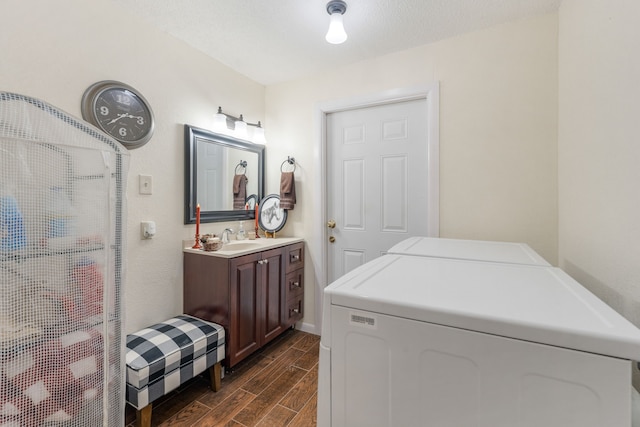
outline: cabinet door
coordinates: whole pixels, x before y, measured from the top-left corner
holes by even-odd
[[[232,366],[249,355],[261,346],[260,327],[261,308],[259,303],[262,299],[262,292],[259,275],[258,262],[261,258],[260,254],[253,254],[232,259],[230,263],[230,321],[228,347],[229,366]]]
[[[284,258],[282,249],[276,249],[263,252],[259,266],[261,273],[263,296],[263,319],[261,336],[264,344],[270,341],[276,337],[283,331],[285,327],[282,314],[285,302],[284,273]]]

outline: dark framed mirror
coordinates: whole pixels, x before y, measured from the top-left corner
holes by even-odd
[[[234,176],[242,173],[247,177],[246,186],[246,199],[262,199],[264,195],[264,146],[252,143],[229,136],[194,127],[185,124],[185,224],[196,223],[196,206],[200,203],[200,219],[202,223],[255,219],[255,210],[234,209]]]

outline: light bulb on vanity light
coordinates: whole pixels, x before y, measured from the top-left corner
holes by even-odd
[[[264,129],[261,125],[261,121],[258,121],[258,123],[256,127],[254,127],[253,132],[252,142],[257,144],[266,145],[267,142],[265,136]]]
[[[326,9],[330,17],[330,23],[328,31],[325,37],[326,41],[332,44],[340,44],[346,41],[348,37],[343,24],[343,14],[346,12],[347,6],[345,2],[341,0],[333,0],[327,3]]]
[[[243,115],[241,114],[239,119],[235,122],[235,129],[234,133],[237,138],[246,140],[248,137],[247,127],[247,123],[245,121],[244,123]]]
[[[222,110],[220,106],[217,113],[214,116],[213,130],[220,133],[229,131],[228,130],[227,123],[227,117],[226,115],[222,113]]]

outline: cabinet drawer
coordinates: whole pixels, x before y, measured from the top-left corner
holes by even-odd
[[[285,252],[286,272],[288,273],[293,271],[304,266],[304,243],[298,243],[289,246],[285,248]]]
[[[285,314],[286,319],[285,320],[288,326],[292,325],[297,321],[301,320],[304,316],[303,309],[303,294],[293,298],[287,302],[287,311]]]
[[[304,293],[304,270],[300,269],[289,273],[287,273],[285,281],[285,298],[287,301]]]

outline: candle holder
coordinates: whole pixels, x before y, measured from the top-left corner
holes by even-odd
[[[256,240],[258,238],[260,238],[259,233],[258,235],[259,228],[257,227],[255,227],[255,236]]]
[[[202,247],[201,243],[200,242],[200,236],[199,234],[195,234],[195,243],[193,247],[192,245],[192,249],[201,249]]]

